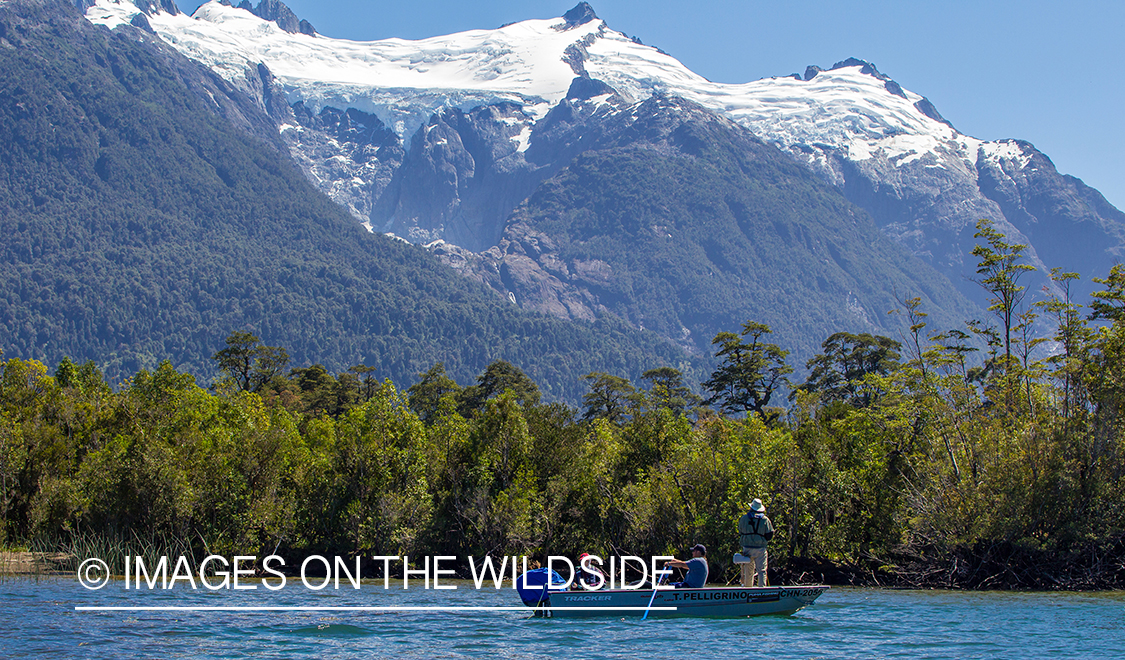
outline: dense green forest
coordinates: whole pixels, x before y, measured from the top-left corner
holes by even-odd
[[[63,361],[52,371],[35,360],[8,359],[0,373],[0,510],[4,542],[72,547],[83,538],[117,539],[119,544],[175,543],[196,553],[302,556],[312,552],[367,555],[680,554],[693,542],[708,545],[714,580],[734,578],[729,558],[736,549],[735,522],[751,497],[763,499],[778,530],[771,547],[774,579],[983,588],[1104,588],[1125,586],[1125,268],[1115,266],[1088,307],[1059,296],[1039,307],[1021,310],[1020,251],[982,222],[979,280],[992,300],[993,321],[942,330],[930,326],[918,297],[901,302],[912,331],[900,340],[861,334],[834,333],[808,365],[809,376],[783,398],[777,385],[787,377],[787,354],[769,341],[769,327],[753,322],[715,337],[718,366],[702,392],[692,393],[677,369],[655,365],[636,382],[610,373],[588,373],[582,407],[541,402],[538,385],[510,363],[496,361],[464,387],[436,364],[409,385],[377,380],[363,366],[333,374],[319,365],[288,369],[286,350],[234,332],[213,356],[227,377],[209,391],[166,362],[153,371],[141,370],[117,392],[106,385],[95,364]],[[1055,326],[1050,337],[1031,336],[1036,314]],[[980,352],[967,342],[976,332],[989,348]],[[1075,275],[1055,273],[1064,293]],[[1055,345],[1051,353],[1035,351],[1045,339]]]
[[[165,360],[209,383],[213,374],[209,357],[232,329],[254,332],[271,344],[284,345],[297,362],[320,362],[337,371],[361,363],[376,368],[378,376],[403,382],[440,359],[455,378],[468,379],[497,358],[518,363],[538,380],[550,398],[578,401],[584,372],[607,369],[639,377],[633,366],[654,362],[696,372],[701,363],[655,335],[638,331],[610,315],[591,323],[571,323],[518,309],[492,292],[458,275],[420,248],[366,232],[351,216],[313,188],[277,139],[277,126],[244,95],[218,76],[132,27],[111,31],[92,25],[65,2],[0,3],[0,301],[0,344],[9,356],[58,363],[64,355],[81,362],[93,359],[114,383]]]

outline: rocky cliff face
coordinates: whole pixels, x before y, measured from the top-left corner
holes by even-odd
[[[373,226],[421,244],[441,239],[480,252],[496,244],[511,210],[527,196],[544,176],[544,165],[528,158],[528,128],[532,118],[520,107],[512,103],[479,107],[467,112],[452,108],[436,114],[411,137],[409,149],[387,187],[376,196],[370,217]]]
[[[290,33],[299,33],[309,35],[315,35],[316,31],[308,21],[300,19],[294,14],[290,8],[278,0],[260,0],[256,8],[247,0],[243,0],[239,7],[247,10],[264,19],[275,23],[283,30]]]
[[[981,195],[997,205],[1004,218],[1025,236],[1045,265],[1087,266],[1081,269],[1086,275],[1104,275],[1112,264],[1125,258],[1125,215],[1106,201],[1102,195],[1075,177],[1060,174],[1048,157],[1026,142],[1012,140],[1001,143],[1004,147],[978,157],[977,182]]]
[[[371,228],[370,222],[373,203],[386,188],[403,162],[405,153],[397,136],[376,117],[353,108],[341,110],[327,106],[315,114],[300,102],[289,108],[282,100],[274,112],[281,120],[280,132],[294,158],[305,170],[313,182],[323,191]]]
[[[639,327],[656,331],[692,353],[707,353],[713,336],[752,317],[778,328],[786,346],[806,357],[816,350],[827,328],[895,335],[899,320],[884,313],[898,306],[897,291],[922,293],[939,323],[954,324],[975,313],[972,305],[953,291],[946,280],[882,235],[867,215],[786,155],[759,140],[739,125],[691,102],[672,97],[654,97],[638,104],[613,97],[596,100],[569,99],[559,104],[540,123],[527,152],[529,162],[544,163],[535,174],[551,173],[509,216],[497,244],[477,254],[442,241],[429,247],[462,273],[491,285],[514,303],[562,317],[590,320],[607,311]]]

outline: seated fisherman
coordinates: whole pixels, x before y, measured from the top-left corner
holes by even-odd
[[[589,553],[582,553],[579,558],[579,565],[574,587],[576,589],[594,590],[602,588],[607,584],[608,580],[604,573],[599,567],[597,563],[592,561],[586,562],[587,569],[583,567],[583,561],[589,556]]]
[[[667,567],[687,569],[687,573],[683,581],[672,584],[677,588],[703,588],[707,581],[709,570],[706,558],[706,547],[702,544],[697,544],[691,548],[692,559],[684,561],[674,559],[665,563]]]

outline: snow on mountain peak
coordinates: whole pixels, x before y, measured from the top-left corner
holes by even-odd
[[[834,178],[828,150],[858,161],[881,156],[896,167],[923,158],[934,158],[936,167],[966,167],[976,163],[978,142],[959,134],[922,96],[903,89],[865,60],[847,59],[826,70],[810,66],[804,80],[798,76],[769,78],[742,84],[713,83],[696,74],[669,55],[609,28],[584,1],[559,18],[526,20],[491,30],[475,30],[418,40],[390,39],[360,42],[287,31],[245,9],[216,0],[201,5],[192,16],[158,11],[149,14],[152,30],[184,54],[206,64],[231,81],[244,83],[263,62],[292,104],[301,101],[315,113],[322,107],[353,108],[376,115],[404,140],[441,107],[471,108],[500,101],[519,104],[534,122],[567,95],[575,76],[602,80],[628,101],[641,101],[655,94],[677,95],[725,115]],[[90,21],[113,27],[129,21],[138,10],[129,0],[99,0],[86,13]]]
[[[239,83],[258,62],[265,63],[292,103],[302,101],[315,111],[324,106],[353,107],[374,114],[402,135],[414,131],[433,111],[450,105],[464,109],[505,100],[527,106],[553,105],[564,98],[576,72],[564,58],[569,47],[587,42],[605,28],[604,22],[590,18],[592,11],[579,13],[580,24],[561,18],[523,21],[494,30],[477,30],[419,40],[391,39],[361,42],[286,32],[248,11],[215,1],[200,6],[191,17],[159,13],[148,20],[157,34],[189,57],[208,65],[228,79]],[[99,0],[86,14],[91,21],[113,27],[128,21],[137,9],[127,0]],[[534,114],[545,114],[547,106]]]
[[[1027,152],[1024,148],[1024,144],[1019,141],[1009,139],[981,144],[981,151],[985,158],[998,165],[1005,161],[1014,163],[1017,169],[1024,169],[1029,165],[1033,154]]]

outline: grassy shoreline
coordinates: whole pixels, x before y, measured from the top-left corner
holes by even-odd
[[[791,558],[778,568],[770,569],[771,585],[821,584],[837,587],[880,588],[919,590],[1044,592],[1109,592],[1125,590],[1125,554],[1108,557],[1103,555],[1101,566],[1091,566],[1092,554],[1063,556],[1009,554],[1009,562],[999,563],[995,557],[970,557],[963,555],[923,560],[918,558],[899,558],[900,564],[893,565],[873,560],[861,562],[834,562],[830,560]],[[0,576],[76,576],[79,561],[94,555],[77,555],[60,549],[50,550],[0,550]],[[738,585],[738,567],[712,559],[711,586]],[[472,581],[472,573],[464,557],[442,565],[455,571],[448,580]],[[384,580],[381,563],[363,560],[361,574],[362,580]],[[287,558],[284,566],[274,568],[290,579],[297,577],[302,558]],[[143,555],[148,566],[155,566],[162,555],[152,553],[151,549]],[[401,580],[401,565],[395,565],[391,572],[391,580]],[[260,580],[264,574],[258,564],[249,564],[258,568],[250,580]],[[197,572],[200,558],[189,555],[189,563]],[[168,555],[170,573],[178,555]],[[534,558],[528,566],[539,567],[539,561]],[[308,575],[322,577],[314,568]],[[109,566],[119,567],[124,564],[110,561]],[[130,551],[122,550],[118,557]]]
[[[62,553],[22,551],[0,551],[0,575],[76,575],[76,558]]]

